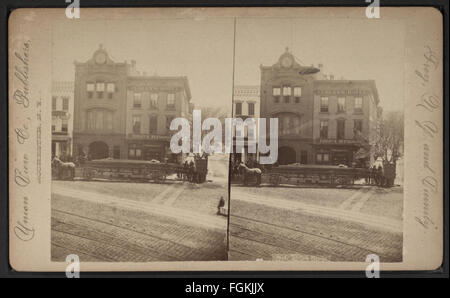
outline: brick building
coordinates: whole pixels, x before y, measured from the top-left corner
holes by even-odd
[[[73,82],[67,81],[56,81],[52,83],[51,91],[52,97],[52,148],[51,146],[52,157],[57,156],[63,159],[71,158],[72,152],[72,141],[73,121],[74,99],[74,86]]]
[[[101,46],[94,53],[91,59],[83,63],[75,62],[74,123],[73,139],[75,157],[82,154],[94,159],[110,157],[117,159],[157,159],[162,161],[171,154],[168,151],[171,135],[167,128],[168,124],[173,117],[189,117],[191,109],[190,102],[191,95],[186,77],[169,77],[147,76],[137,71],[135,61],[127,62],[116,62],[112,60],[105,49]]]
[[[378,106],[379,100],[374,80],[334,80],[333,75],[327,76],[321,72],[323,68],[319,63],[317,68],[313,66],[303,66],[298,63],[293,55],[287,49],[273,66],[261,66],[261,117],[268,118],[278,118],[279,128],[279,141],[278,164],[298,163],[305,164],[345,164],[350,165],[355,162],[362,163],[373,162],[373,140],[376,133],[377,125],[381,110]]]
[[[249,118],[255,118],[255,124],[256,130],[254,133],[245,126],[243,131],[234,131],[233,148],[236,148],[236,134],[242,134],[244,138],[244,147],[243,152],[234,152],[232,156],[232,160],[237,163],[241,162],[256,161],[258,157],[258,153],[248,153],[248,143],[249,139],[257,143],[258,136],[257,131],[258,128],[256,118],[259,118],[260,112],[260,86],[239,85],[234,87],[233,105],[233,118],[240,118],[244,121]]]
[[[292,54],[286,48],[286,52],[282,54],[274,65],[270,66],[261,66],[261,118],[266,118],[267,126],[270,118],[278,118],[279,127],[278,140],[279,144],[278,157],[278,163],[283,164],[298,162],[305,164],[313,163],[314,158],[313,149],[313,129],[312,125],[313,113],[313,83],[317,75],[318,69],[312,67],[302,66],[297,62]],[[268,127],[265,131],[270,131]]]

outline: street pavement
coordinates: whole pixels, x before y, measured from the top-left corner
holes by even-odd
[[[64,261],[68,254],[77,254],[81,261],[104,261],[127,262],[218,260],[226,260],[226,235],[227,221],[226,217],[217,215],[217,205],[220,197],[228,198],[228,188],[224,172],[227,168],[228,161],[221,157],[213,157],[209,165],[208,182],[200,184],[171,180],[161,183],[105,182],[95,181],[52,181],[52,261]]]
[[[230,241],[229,260],[292,260],[315,261],[359,261],[364,262],[367,255],[373,253],[378,255],[383,262],[398,262],[402,260],[402,227],[403,193],[401,188],[384,189],[376,187],[361,187],[350,189],[326,188],[262,187],[251,187],[231,186]]]

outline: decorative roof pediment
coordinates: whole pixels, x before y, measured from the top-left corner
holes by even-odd
[[[86,63],[90,65],[95,65],[99,66],[104,65],[112,65],[115,63],[114,62],[109,56],[106,50],[104,49],[102,44],[100,44],[98,49],[95,51],[93,55]]]

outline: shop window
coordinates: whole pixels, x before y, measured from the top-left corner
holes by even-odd
[[[120,159],[120,146],[115,145],[113,148],[113,158],[116,159]]]
[[[303,164],[307,164],[308,162],[308,152],[306,150],[302,150],[300,156],[300,163]]]
[[[129,149],[129,159],[141,159],[142,155],[142,149],[135,144],[130,144]]]
[[[316,156],[316,163],[321,164],[325,164],[329,163],[330,159],[330,157],[329,153],[317,153]]]

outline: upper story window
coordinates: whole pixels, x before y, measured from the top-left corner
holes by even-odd
[[[345,104],[346,100],[345,97],[339,97],[338,100],[337,111],[340,112],[340,113],[345,112]]]
[[[328,97],[321,97],[320,102],[320,112],[326,112],[324,113],[328,112]]]
[[[287,86],[284,86],[283,89],[283,95],[284,101],[285,103],[289,103],[290,102],[291,92],[292,92],[291,87]]]
[[[344,139],[345,137],[345,120],[338,120],[337,123],[337,139]]]
[[[151,115],[149,119],[149,134],[156,134],[157,132],[157,116],[155,115]]]
[[[171,115],[167,115],[166,118],[166,131],[170,131],[170,125],[172,121],[175,117]]]
[[[236,106],[236,110],[235,115],[242,115],[242,103],[240,102],[238,102],[234,105]]]
[[[286,115],[279,117],[279,135],[284,135],[297,134],[297,135],[301,134],[301,132],[300,117],[295,115]]]
[[[361,133],[362,131],[363,121],[361,120],[354,120],[354,130],[357,132]]]
[[[87,83],[86,87],[87,93],[89,99],[93,97],[93,94],[95,90],[95,84],[93,83]]]
[[[52,110],[56,110],[57,108],[57,98],[58,97],[54,96],[52,98]]]
[[[250,116],[254,116],[255,114],[255,103],[248,103],[248,115]]]
[[[142,104],[141,95],[141,93],[134,93],[133,100],[133,108],[141,108]]]
[[[107,83],[107,89],[108,99],[112,99],[113,97],[113,95],[115,91],[115,84],[113,83]]]
[[[300,87],[294,87],[294,95],[295,103],[300,103],[300,99],[302,94],[302,88]]]
[[[167,108],[168,110],[172,110],[175,109],[175,94],[171,93],[169,93],[167,97]]]
[[[154,93],[150,94],[150,106],[149,104],[150,109],[158,109],[158,95],[157,93]]]
[[[87,130],[104,131],[109,131],[113,129],[113,112],[112,112],[108,110],[102,110],[94,109],[96,110],[91,110],[87,112]]]
[[[279,103],[280,99],[281,92],[281,88],[279,87],[274,87],[273,90],[273,95],[275,103]]]
[[[62,108],[64,111],[68,111],[69,109],[69,97],[65,97],[67,96],[63,97],[62,98]]]
[[[321,120],[320,123],[320,138],[323,139],[328,139],[328,120]]]
[[[96,85],[97,98],[103,98],[104,90],[105,92],[105,83],[103,82],[97,82]]]
[[[140,134],[141,132],[141,116],[139,115],[134,115],[132,118],[132,125],[133,133],[136,134]]]
[[[355,97],[355,107],[354,109],[355,113],[361,113],[363,112],[362,107],[363,109],[363,102],[362,97]]]

